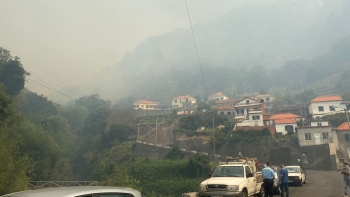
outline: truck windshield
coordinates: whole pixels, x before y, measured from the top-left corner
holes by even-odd
[[[244,170],[243,166],[219,166],[215,171],[213,175],[213,177],[244,177],[243,168]]]

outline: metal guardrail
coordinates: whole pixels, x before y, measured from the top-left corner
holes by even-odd
[[[29,181],[28,183],[28,187],[31,189],[35,189],[51,187],[60,187],[77,186],[101,186],[105,184],[103,182],[93,181]]]

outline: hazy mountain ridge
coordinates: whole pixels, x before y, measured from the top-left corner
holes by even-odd
[[[231,67],[238,68],[243,67],[247,69],[262,67],[269,69],[282,66],[286,61],[301,58],[310,58],[328,51],[333,42],[350,34],[350,26],[343,23],[350,20],[350,8],[339,1],[324,1],[322,6],[318,0],[292,2],[288,1],[279,1],[268,4],[254,4],[244,5],[236,8],[222,18],[206,23],[194,25],[193,28],[200,58],[203,67]],[[154,85],[162,83],[165,90],[180,88],[169,77],[173,78],[176,72],[179,76],[195,74],[195,79],[200,85],[201,78],[196,51],[190,29],[177,29],[172,32],[149,38],[138,46],[133,52],[126,54],[123,60],[98,75],[89,83],[90,91],[98,93],[103,97],[114,98],[119,98],[130,95],[152,94]],[[211,73],[204,73],[204,77],[209,81],[208,77],[213,77]],[[187,85],[194,86],[190,79]],[[203,89],[203,86],[189,89]],[[189,91],[181,91],[185,94]]]

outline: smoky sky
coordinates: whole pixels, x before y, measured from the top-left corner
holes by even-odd
[[[102,70],[122,60],[125,53],[132,52],[135,47],[149,37],[164,34],[178,28],[189,28],[189,21],[184,0],[73,0],[14,0],[0,0],[0,45],[10,50],[13,56],[19,56],[26,70],[44,80],[51,81],[63,87],[67,85],[72,86],[78,85]],[[222,0],[218,1],[206,0],[187,0],[193,24],[203,23],[217,18],[225,14],[235,7],[247,3],[254,3],[263,1],[231,0]],[[26,86],[32,91],[48,96],[51,90],[27,80]]]

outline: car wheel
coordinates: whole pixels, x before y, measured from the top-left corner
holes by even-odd
[[[245,191],[242,192],[242,197],[248,197],[247,192]]]
[[[299,186],[302,187],[303,185],[303,180],[301,179],[299,183]]]
[[[258,195],[258,197],[264,197],[265,195],[265,191],[263,187],[264,186],[261,186],[260,191]]]

